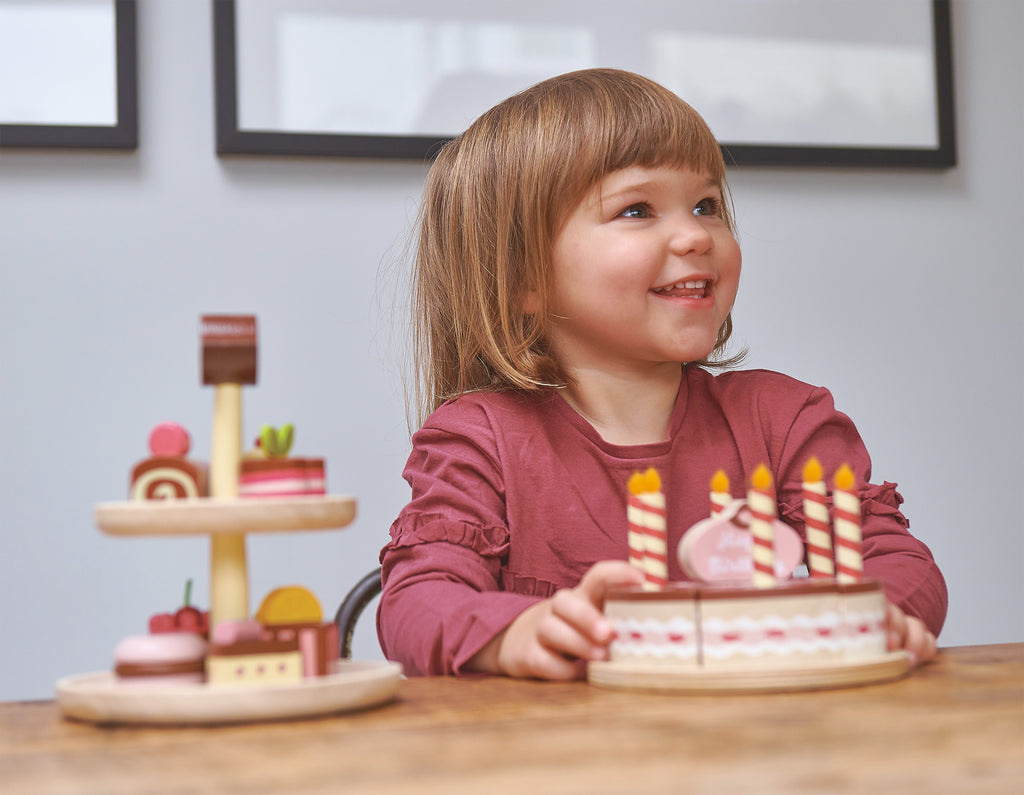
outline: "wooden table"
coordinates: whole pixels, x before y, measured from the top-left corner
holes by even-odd
[[[603,690],[583,683],[544,683],[491,678],[432,678],[403,681],[398,701],[366,712],[305,721],[210,728],[104,728],[63,720],[53,702],[0,703],[0,790],[13,793],[80,793],[216,792],[275,793],[322,792],[454,794],[465,793],[714,793],[891,792],[1024,793],[1024,643],[943,649],[937,660],[902,681],[843,690],[771,695],[683,696]]]

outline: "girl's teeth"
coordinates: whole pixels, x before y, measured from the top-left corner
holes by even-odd
[[[676,283],[659,289],[658,292],[669,292],[673,290],[689,289],[688,290],[706,289],[707,285],[707,280],[694,280]]]

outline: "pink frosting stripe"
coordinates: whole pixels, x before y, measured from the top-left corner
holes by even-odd
[[[759,644],[766,641],[777,642],[805,642],[840,637],[845,634],[841,628],[830,626],[807,627],[800,626],[787,628],[772,628],[740,630],[730,630],[719,632],[710,631],[705,627],[704,634],[704,643],[708,645],[743,644]]]
[[[306,480],[306,474],[305,469],[301,467],[283,467],[279,469],[266,471],[243,471],[240,475],[240,482],[245,483],[255,483],[272,481],[293,479],[298,480]]]
[[[303,675],[306,677],[312,677],[317,675],[317,634],[316,629],[304,628],[299,631],[298,641],[303,661]]]
[[[744,627],[716,630],[705,625],[702,633],[704,645],[712,646],[742,644],[757,645],[765,642],[780,643],[806,643],[833,639],[838,640],[884,632],[885,620],[864,620],[858,622],[839,625],[833,623],[812,625],[798,624],[788,626]],[[648,627],[642,628],[631,627],[617,632],[617,639],[628,643],[659,645],[685,644],[693,641],[694,637],[686,634],[657,627]]]

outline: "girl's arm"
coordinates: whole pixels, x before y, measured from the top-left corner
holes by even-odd
[[[493,431],[485,414],[459,401],[440,410],[413,438],[413,449],[403,474],[413,490],[410,501],[391,527],[391,540],[381,553],[383,592],[378,613],[378,635],[386,657],[401,662],[410,675],[450,675],[466,671],[469,661],[528,608],[543,598],[503,589],[501,567],[509,551],[510,535],[507,524],[504,474]]]
[[[378,637],[386,657],[402,663],[407,675],[449,675],[467,672],[469,660],[525,610],[542,600],[536,597],[502,591],[498,587],[499,559],[451,541],[430,541],[414,544],[407,534],[387,546],[381,556],[383,591],[377,615]]]
[[[795,527],[805,526],[801,488],[803,466],[812,455],[818,457],[829,478],[844,462],[852,468],[857,479],[861,504],[863,569],[865,575],[882,580],[889,601],[904,615],[920,622],[921,626],[911,633],[902,622],[897,621],[900,637],[911,640],[918,652],[926,653],[928,642],[923,633],[937,637],[943,625],[947,609],[947,592],[944,579],[928,547],[909,532],[909,522],[900,510],[903,500],[894,483],[871,483],[871,461],[862,439],[850,418],[835,409],[832,396],[825,388],[813,388],[791,424],[778,458],[779,495],[782,518]]]

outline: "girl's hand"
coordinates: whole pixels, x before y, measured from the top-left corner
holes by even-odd
[[[643,581],[643,573],[623,561],[604,561],[596,564],[589,569],[577,587],[559,591],[552,597],[536,604],[524,611],[509,626],[474,657],[470,666],[473,670],[501,673],[511,676],[558,680],[583,679],[588,661],[607,659],[609,645],[613,637],[613,629],[602,613],[605,596],[611,588],[638,585]]]
[[[909,652],[911,665],[916,666],[927,662],[935,657],[937,649],[936,637],[927,629],[922,621],[906,614],[898,607],[891,603],[887,604],[887,645],[889,651],[903,649]]]

